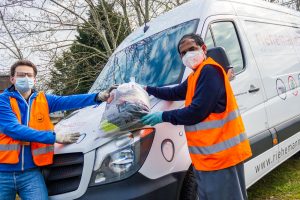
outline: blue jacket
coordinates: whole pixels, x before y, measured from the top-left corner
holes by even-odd
[[[23,98],[19,92],[14,89],[14,86],[12,86],[3,92],[5,93],[0,94],[0,132],[5,134],[13,139],[31,142],[38,142],[48,144],[55,144],[55,136],[54,132],[50,131],[40,131],[27,127],[30,109],[32,102],[37,95],[37,92],[33,92],[29,98],[28,102]],[[96,94],[88,94],[65,96],[58,96],[54,95],[46,94],[46,98],[48,102],[49,110],[50,113],[58,111],[76,109],[96,104],[99,104],[96,101]],[[24,146],[21,150],[19,157],[19,163],[15,164],[0,164],[0,172],[7,171],[20,171],[36,167],[33,161],[31,150],[31,146]],[[11,108],[10,103],[9,97],[16,98],[21,114],[21,118],[22,124],[20,124],[16,117]]]
[[[203,66],[203,68],[199,78],[198,77],[195,93],[192,102],[190,106],[179,109],[168,111],[163,112],[162,118],[164,122],[169,122],[175,125],[193,125],[198,123],[204,120],[211,113],[220,113],[225,111],[226,105],[226,96],[225,87],[224,83],[223,76],[216,68],[210,65]],[[158,98],[166,100],[171,101],[185,100],[188,84],[186,79],[184,82],[172,88],[168,87],[158,88],[160,87],[153,87],[147,86],[147,92],[152,95]]]

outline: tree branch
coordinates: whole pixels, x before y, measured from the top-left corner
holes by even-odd
[[[0,10],[0,18],[2,21],[3,25],[9,36],[14,45],[14,46],[16,49],[18,51],[13,54],[16,55],[18,59],[21,59],[19,60],[23,59],[23,57],[22,53],[19,48],[15,41],[15,40],[12,35],[5,22],[4,19],[2,12]],[[15,51],[12,51],[12,49],[9,50],[13,52]]]

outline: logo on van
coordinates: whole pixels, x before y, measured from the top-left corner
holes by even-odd
[[[289,87],[292,92],[293,90],[292,94],[295,96],[297,96],[298,95],[297,84],[295,80],[292,76],[289,76],[288,79]]]
[[[278,78],[276,81],[276,87],[278,96],[282,99],[285,100],[287,96],[286,91],[286,87],[282,79]]]

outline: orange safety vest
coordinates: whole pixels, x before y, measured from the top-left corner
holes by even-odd
[[[196,71],[189,75],[188,80],[188,85],[185,104],[186,107],[191,104],[195,92],[197,80],[200,76],[202,70],[205,65],[211,65],[217,68],[223,74],[226,92],[226,108],[224,112],[220,113],[212,113],[204,120],[197,124],[185,127],[186,136],[191,159],[194,166],[197,170],[206,171],[212,171],[227,168],[235,165],[243,161],[252,156],[252,154],[248,138],[245,133],[245,129],[243,123],[233,92],[226,74],[223,68],[210,57],[200,64]],[[210,91],[201,91],[205,93]]]
[[[15,164],[19,162],[19,156],[20,150],[22,145],[31,145],[31,149],[34,163],[38,166],[42,166],[52,164],[53,162],[54,146],[51,144],[46,144],[35,142],[27,142],[16,140],[0,132],[0,163]],[[44,93],[40,92],[33,101],[30,112],[29,127],[37,130],[46,131],[53,131],[54,127],[51,121],[50,122],[48,103]],[[16,99],[11,97],[10,98],[10,102],[12,110],[15,114],[19,122],[21,123],[21,115],[19,107]]]

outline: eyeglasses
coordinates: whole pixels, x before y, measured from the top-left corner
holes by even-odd
[[[23,78],[27,76],[27,77],[32,78],[34,77],[34,73],[30,73],[20,72],[16,72],[16,76],[19,77]]]

